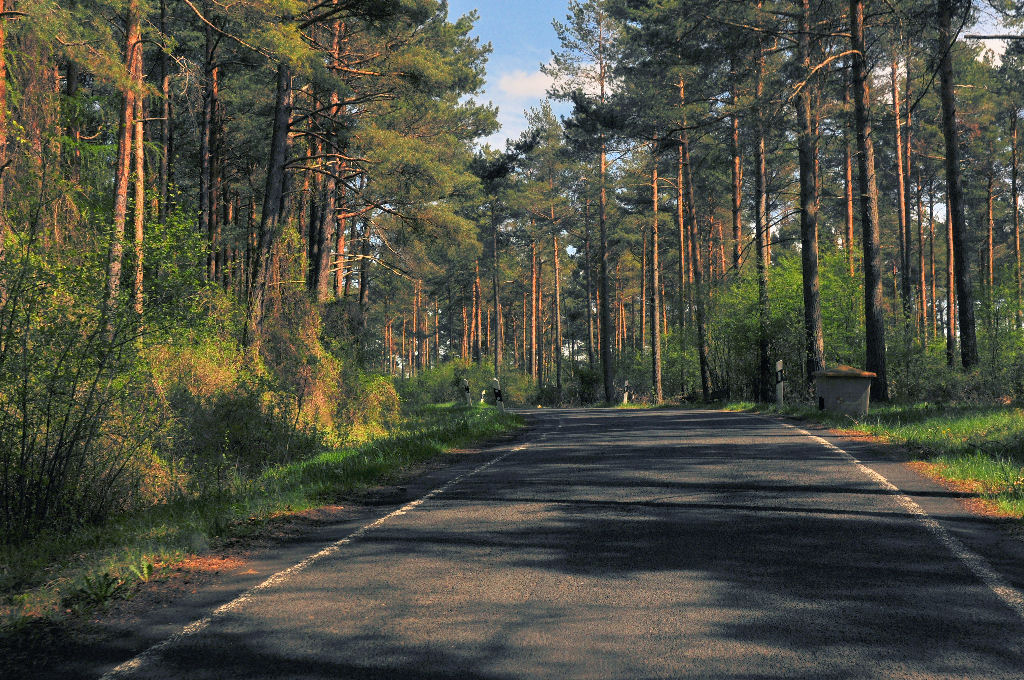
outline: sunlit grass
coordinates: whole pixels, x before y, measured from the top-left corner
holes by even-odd
[[[872,405],[870,413],[860,419],[824,412],[805,406],[786,406],[782,408],[745,402],[734,402],[726,406],[727,410],[768,412],[799,417],[821,423],[831,427],[871,434],[885,441],[905,447],[915,458],[936,464],[938,473],[947,479],[971,483],[982,496],[992,501],[1004,512],[1024,519],[1024,411],[1014,407],[998,405],[976,406],[938,406],[930,403]]]

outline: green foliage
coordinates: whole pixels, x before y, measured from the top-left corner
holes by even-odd
[[[85,613],[92,609],[105,606],[125,592],[127,586],[125,582],[108,572],[95,575],[87,574],[61,599],[61,606],[78,613]]]
[[[87,291],[99,289],[88,269],[82,270],[73,263],[53,262],[43,257],[37,241],[8,242],[7,260],[0,261],[0,280],[6,284],[0,300],[0,467],[1,541],[19,540],[47,525],[60,527],[104,519],[109,512],[130,510],[140,499],[137,451],[153,429],[133,371],[130,338],[119,325],[109,337]]]
[[[143,556],[139,559],[128,563],[128,569],[141,583],[148,583],[154,574],[154,564]]]
[[[299,488],[306,497],[325,502],[337,500],[339,496],[366,485],[391,479],[401,470],[463,444],[492,436],[516,427],[522,421],[516,416],[483,406],[468,407],[457,405],[426,405],[417,409],[414,416],[396,428],[386,437],[355,447],[326,452],[310,460],[270,470],[261,481],[261,486],[278,490]]]
[[[486,363],[476,364],[454,360],[423,371],[411,378],[395,382],[402,402],[414,408],[446,403],[465,404],[465,393],[463,389],[463,380],[468,380],[473,404],[478,404],[481,392],[485,392],[485,402],[493,405],[493,364]],[[510,407],[527,405],[535,402],[534,386],[529,376],[524,373],[506,368],[502,372],[500,383],[505,404]]]

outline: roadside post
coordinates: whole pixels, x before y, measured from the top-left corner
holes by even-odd
[[[463,386],[464,396],[466,401],[466,405],[469,407],[473,406],[471,394],[470,387],[469,383],[467,379],[463,379]]]
[[[776,363],[776,402],[779,407],[783,406],[784,402],[784,392],[785,376],[783,368],[783,361],[779,359]]]
[[[504,411],[505,409],[503,401],[503,397],[501,388],[500,383],[498,378],[493,378],[493,393],[495,401],[495,404],[499,410]]]
[[[625,379],[624,384],[622,402],[624,405],[629,403],[629,381]]]

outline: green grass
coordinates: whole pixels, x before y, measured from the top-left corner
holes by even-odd
[[[66,534],[43,536],[20,546],[0,548],[0,631],[24,627],[26,619],[80,614],[103,606],[117,598],[129,596],[138,585],[169,570],[189,554],[205,552],[219,538],[243,536],[257,531],[271,517],[293,511],[300,511],[349,497],[359,489],[395,480],[413,466],[443,453],[517,429],[523,422],[518,416],[491,408],[443,404],[419,408],[384,436],[363,444],[325,452],[309,459],[267,469],[255,479],[235,479],[231,491],[209,498],[191,498],[157,506],[136,515]]]
[[[917,459],[937,464],[937,471],[947,479],[973,483],[982,495],[995,503],[1002,511],[1020,518],[1024,517],[1024,412],[1019,408],[1001,405],[937,406],[929,403],[872,405],[870,413],[860,419],[824,412],[805,406],[787,406],[780,409],[773,405],[758,405],[751,402],[734,402],[725,406],[727,410],[768,412],[797,417],[837,428],[863,432],[904,447]]]

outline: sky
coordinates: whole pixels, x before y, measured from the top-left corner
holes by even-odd
[[[544,97],[550,80],[540,72],[540,64],[550,62],[552,50],[559,50],[559,44],[551,23],[552,19],[565,20],[567,0],[449,0],[449,20],[453,20],[475,9],[480,14],[473,33],[484,43],[491,43],[493,50],[488,61],[486,91],[478,98],[484,102],[489,101],[498,106],[501,131],[480,141],[503,150],[506,138],[515,139],[526,129],[524,113],[526,109],[537,106]]]

